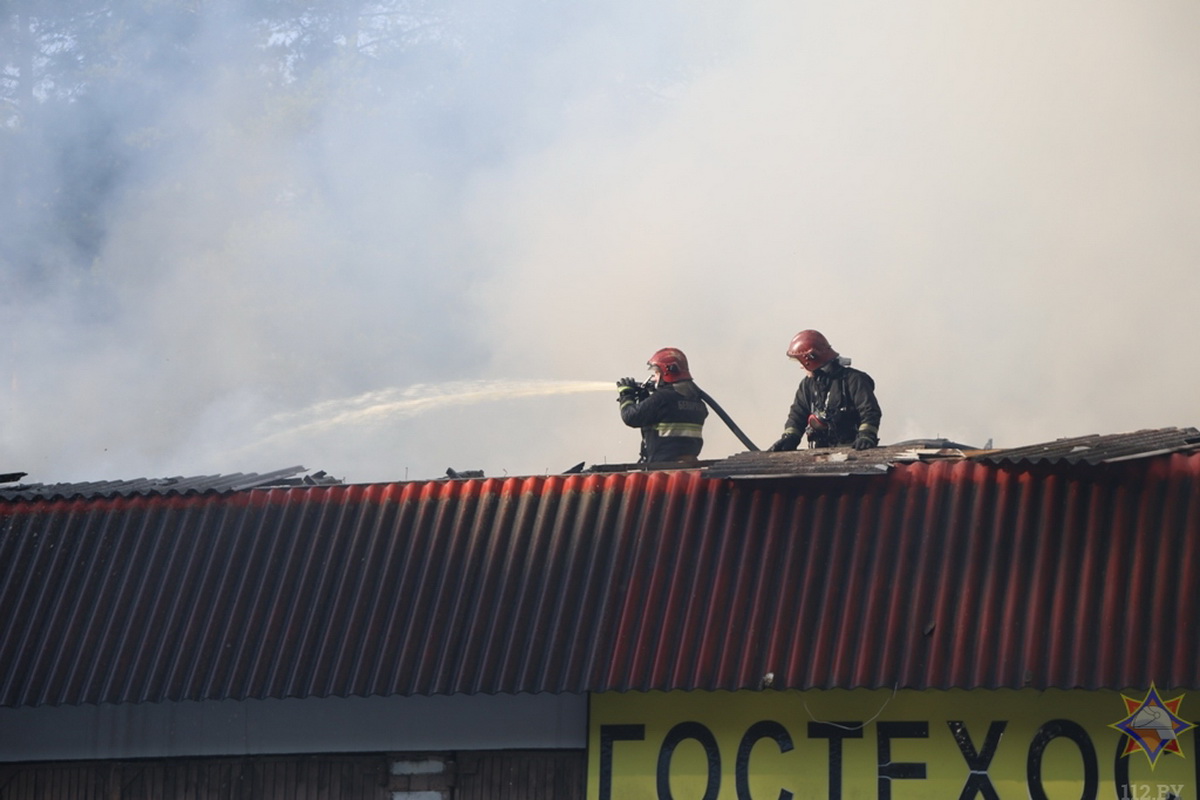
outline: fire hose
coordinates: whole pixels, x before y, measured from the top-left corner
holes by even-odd
[[[761,451],[744,433],[718,403],[702,389],[696,386],[701,398],[721,419],[740,441],[744,445],[751,451],[756,452]]]

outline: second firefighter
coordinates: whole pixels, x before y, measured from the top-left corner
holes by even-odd
[[[795,450],[804,435],[808,438],[809,446],[817,448],[850,446],[857,450],[869,449],[878,445],[879,428],[882,412],[874,392],[875,384],[869,375],[848,365],[850,359],[842,359],[820,332],[809,329],[797,333],[790,343],[786,356],[799,362],[806,372],[797,389],[787,420],[783,436],[770,447],[771,451]]]

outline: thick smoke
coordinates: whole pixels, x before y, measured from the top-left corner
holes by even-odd
[[[0,471],[24,470],[41,482],[278,469],[298,463],[356,481],[438,477],[448,467],[514,475],[560,471],[574,464],[634,461],[639,436],[620,424],[610,395],[563,388],[644,375],[644,359],[662,345],[685,349],[698,381],[761,446],[777,437],[800,371],[782,355],[794,332],[814,326],[878,381],[885,442],[934,436],[1011,447],[1066,436],[1198,423],[1190,346],[1200,338],[1194,303],[1200,295],[1200,105],[1199,11],[1192,3],[929,3],[913,9],[890,3],[648,2],[415,5],[402,58],[336,52],[290,75],[269,63],[259,5],[202,4],[187,26],[144,27],[145,49],[174,54],[173,37],[187,36],[189,59],[157,58],[155,72],[62,111],[28,109],[2,138],[4,179],[24,197],[1,222],[0,311],[11,335],[0,356]],[[718,457],[744,449],[713,417],[703,456]],[[104,198],[81,225],[76,206],[89,196]],[[462,402],[394,404],[460,393]],[[353,418],[374,401],[392,412]]]

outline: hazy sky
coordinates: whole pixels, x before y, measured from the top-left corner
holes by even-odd
[[[413,53],[410,82],[437,95],[422,105],[360,97],[354,83],[335,84],[304,127],[272,107],[269,92],[213,22],[212,61],[184,81],[158,75],[151,106],[110,105],[105,113],[150,116],[148,130],[170,132],[173,145],[129,166],[103,217],[103,249],[84,282],[65,269],[0,298],[8,341],[0,353],[0,472],[23,470],[36,482],[268,471],[298,464],[353,481],[437,478],[449,467],[520,476],[636,459],[639,435],[618,421],[614,380],[645,375],[645,358],[664,345],[685,350],[697,380],[761,447],[779,436],[801,370],[783,354],[795,331],[816,327],[878,383],[884,443],[928,436],[1005,447],[1085,434],[1200,424],[1196,347],[1200,331],[1200,6],[1191,0],[836,2],[618,0],[565,9],[533,2],[453,4],[468,33],[453,60],[443,47]],[[745,448],[711,416],[702,457],[718,458]],[[54,231],[0,222],[0,235],[53,241]],[[46,175],[69,167],[47,153]]]

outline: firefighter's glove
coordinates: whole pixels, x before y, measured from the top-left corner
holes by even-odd
[[[852,446],[856,450],[864,450],[873,448],[878,445],[878,438],[868,432],[859,432]]]
[[[791,451],[796,449],[801,440],[801,435],[794,433],[786,433],[777,441],[767,449],[771,452]]]
[[[636,400],[640,387],[636,379],[631,377],[626,377],[617,381],[618,393],[618,401],[623,402],[626,400]]]

